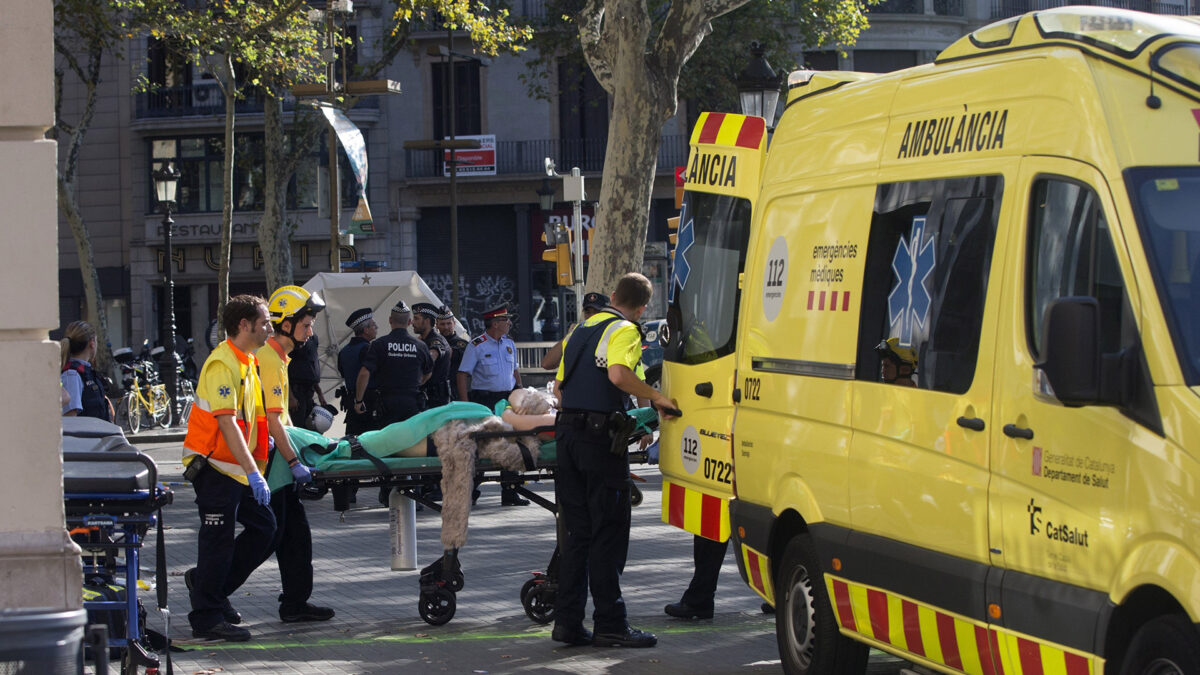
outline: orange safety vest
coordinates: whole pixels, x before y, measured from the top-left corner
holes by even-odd
[[[244,471],[233,455],[217,425],[217,416],[232,414],[260,471],[265,471],[268,455],[268,429],[256,358],[236,348],[230,341],[226,340],[210,353],[203,366],[196,390],[196,399],[189,419],[187,434],[184,441],[183,462],[185,467],[195,455],[207,456],[211,467],[243,483],[248,482]],[[240,383],[232,387],[229,382]]]

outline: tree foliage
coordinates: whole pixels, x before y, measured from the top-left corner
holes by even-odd
[[[588,290],[609,291],[623,272],[640,269],[662,125],[675,114],[679,100],[691,96],[704,104],[735,110],[736,85],[731,84],[748,60],[748,37],[769,43],[777,69],[787,69],[793,62],[785,49],[830,44],[851,44],[866,24],[863,0],[755,0],[748,10],[746,0],[551,0],[547,27],[537,35],[537,54],[525,79],[532,94],[549,98],[556,93],[549,76],[562,62],[583,59],[611,98],[608,142],[587,284]],[[703,42],[713,45],[708,53],[691,63]],[[710,43],[705,40],[716,31],[718,39]]]

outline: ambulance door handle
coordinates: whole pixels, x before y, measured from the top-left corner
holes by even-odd
[[[713,394],[713,385],[709,382],[703,382],[696,385],[694,390],[697,395],[708,398],[711,398]]]
[[[1003,433],[1007,436],[1014,438],[1020,438],[1028,440],[1032,440],[1034,437],[1034,433],[1032,429],[1017,426],[1010,423],[1003,426]]]
[[[961,427],[976,431],[983,431],[985,428],[985,423],[983,419],[972,417],[961,416],[957,418],[957,424]]]

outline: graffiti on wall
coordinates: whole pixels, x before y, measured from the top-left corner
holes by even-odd
[[[514,279],[506,275],[494,274],[477,276],[459,275],[460,303],[460,320],[472,336],[481,334],[484,330],[482,313],[506,303],[511,311],[516,311],[516,284]],[[446,305],[450,305],[453,294],[450,274],[430,274],[421,277]]]

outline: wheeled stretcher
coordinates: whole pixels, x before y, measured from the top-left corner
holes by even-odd
[[[63,418],[63,450],[64,494],[66,525],[74,540],[83,548],[84,608],[99,615],[113,617],[114,627],[106,646],[98,645],[95,656],[98,662],[105,662],[108,649],[120,653],[123,673],[137,673],[139,668],[157,668],[160,662],[151,647],[138,596],[140,551],[151,528],[157,528],[156,559],[156,581],[158,606],[169,629],[169,613],[167,605],[166,561],[162,525],[162,508],[172,502],[173,493],[158,481],[157,468],[153,460],[127,443],[119,427],[93,418]],[[88,590],[99,586],[123,590],[124,598],[88,596]]]
[[[393,433],[391,447],[377,442],[369,453],[362,447],[377,439],[364,434],[361,443],[347,439],[332,440],[302,429],[288,428],[289,437],[303,462],[313,467],[314,486],[340,492],[339,488],[391,488],[417,503],[443,514],[443,556],[420,571],[418,613],[430,625],[443,625],[453,618],[456,608],[456,594],[466,583],[459,561],[459,548],[465,540],[465,513],[470,507],[470,489],[461,490],[462,481],[444,481],[450,471],[464,471],[461,461],[446,454],[446,439],[455,424],[485,423],[465,428],[471,440],[479,444],[481,453],[465,469],[469,474],[471,486],[479,482],[500,482],[500,469],[514,470],[518,475],[514,487],[517,493],[557,515],[556,504],[524,486],[529,483],[554,480],[557,462],[555,441],[536,439],[554,430],[552,425],[515,430],[504,424],[487,424],[498,420],[485,407],[467,403],[452,403],[444,426],[429,434],[430,421],[417,419],[431,410],[405,422],[389,426],[412,425],[412,435]],[[545,572],[534,573],[521,590],[522,605],[530,619],[541,624],[552,622],[559,555],[557,546]],[[520,465],[489,459],[483,450],[486,444],[506,441],[519,443]],[[638,424],[627,440],[630,445],[657,428],[657,414],[650,408],[631,411]],[[439,457],[427,452],[417,456],[379,455],[402,448],[414,455],[422,443],[438,446]],[[631,463],[646,463],[646,452],[634,451],[629,454]],[[424,496],[441,486],[443,501],[442,505]],[[641,492],[634,486],[631,492],[634,506],[641,502]],[[344,510],[346,505],[335,503],[335,509]],[[462,511],[462,519],[453,515]]]

